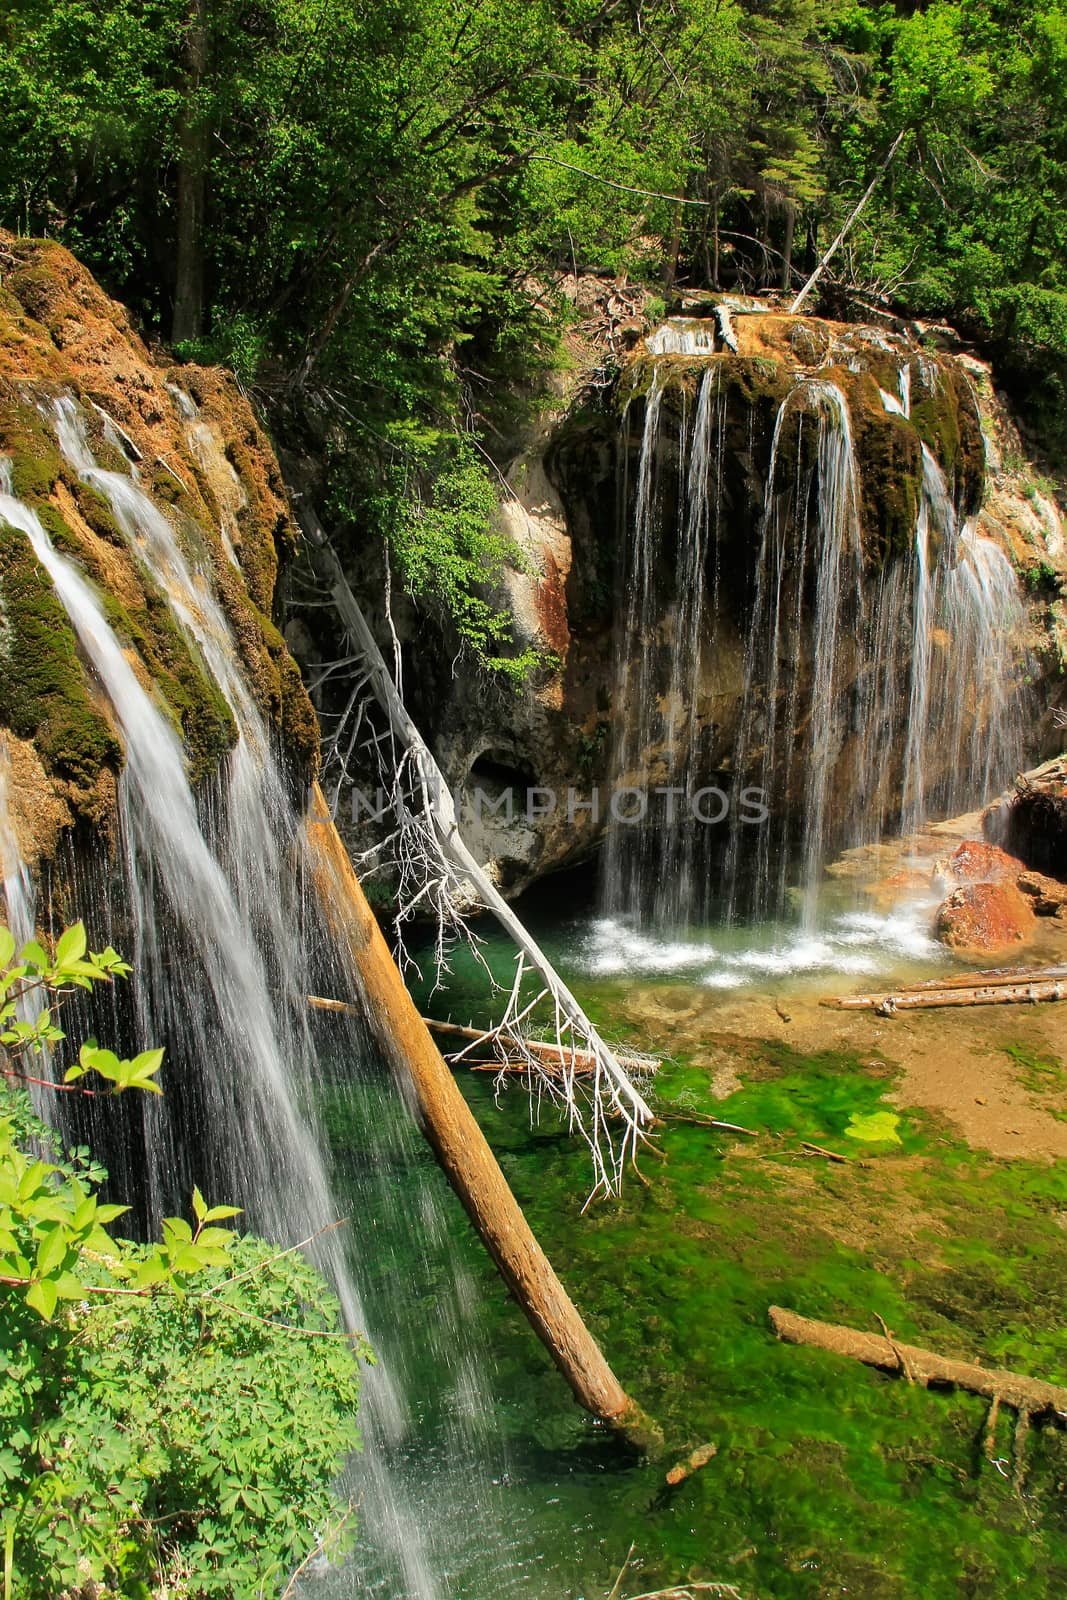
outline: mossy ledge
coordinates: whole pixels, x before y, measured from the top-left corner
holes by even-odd
[[[162,366],[137,335],[125,314],[68,252],[53,243],[1,236],[16,262],[0,288],[0,452],[11,459],[13,493],[38,516],[56,547],[85,570],[135,668],[183,739],[193,782],[210,777],[238,737],[230,708],[159,588],[131,550],[104,493],[85,483],[62,457],[49,419],[55,398],[69,394],[83,406],[91,448],[102,468],[128,472],[135,461],[142,486],[160,508],[198,567],[212,572],[247,675],[295,785],[302,788],[317,766],[319,730],[300,676],[272,619],[279,562],[295,549],[297,533],[273,450],[250,405],[229,375],[206,368]],[[0,723],[35,745],[49,779],[77,822],[106,829],[124,752],[61,607],[21,533],[0,527],[0,641],[7,669],[0,694]],[[190,394],[213,441],[209,460],[204,460],[171,386]],[[103,418],[113,419],[125,441],[122,450]],[[239,568],[219,533],[228,526]],[[41,859],[49,857],[54,844],[41,844]]]

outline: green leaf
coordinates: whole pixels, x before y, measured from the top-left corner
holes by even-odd
[[[865,1114],[854,1113],[845,1131],[846,1136],[867,1143],[902,1143],[896,1129],[901,1120],[898,1115],[884,1110]]]
[[[62,934],[56,946],[55,965],[59,967],[70,961],[80,961],[85,954],[87,941],[84,925],[80,920]]]
[[[57,1225],[42,1237],[38,1245],[36,1265],[36,1271],[43,1279],[55,1273],[67,1256],[69,1248],[69,1235],[65,1229]]]
[[[10,930],[5,926],[0,926],[0,967],[7,967],[13,958],[15,947],[15,940]]]
[[[50,1279],[46,1279],[33,1283],[27,1292],[26,1303],[41,1316],[44,1321],[51,1321],[59,1297],[56,1283]]]
[[[231,1230],[212,1227],[204,1227],[197,1235],[196,1243],[198,1248],[213,1249],[225,1249],[229,1247],[236,1235]]]
[[[169,1275],[169,1267],[160,1255],[154,1254],[146,1259],[137,1269],[132,1278],[133,1285],[138,1288],[150,1287],[167,1279]]]

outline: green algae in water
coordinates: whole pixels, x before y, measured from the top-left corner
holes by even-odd
[[[642,1162],[650,1188],[631,1181],[623,1197],[578,1215],[590,1181],[586,1155],[551,1115],[530,1126],[527,1100],[515,1091],[495,1101],[490,1082],[470,1073],[459,1080],[532,1225],[623,1382],[664,1427],[670,1444],[664,1462],[640,1462],[620,1452],[576,1408],[453,1205],[449,1229],[480,1292],[470,1311],[474,1339],[493,1354],[500,1423],[512,1450],[510,1493],[516,1516],[554,1568],[543,1588],[530,1568],[521,1591],[551,1600],[591,1600],[608,1592],[632,1542],[637,1554],[622,1595],[700,1578],[734,1582],[743,1595],[781,1600],[846,1593],[897,1600],[1018,1595],[1050,1600],[1067,1586],[1064,1435],[1050,1426],[1031,1436],[1025,1496],[983,1458],[986,1405],[974,1396],[933,1393],[819,1351],[782,1346],[770,1334],[766,1308],[777,1302],[809,1315],[874,1329],[879,1315],[903,1339],[1063,1382],[1067,1352],[1058,1309],[1064,1263],[1067,1174],[1036,1162],[1005,1162],[968,1150],[927,1112],[885,1103],[895,1078],[893,1066],[828,1051],[805,1057],[780,1044],[755,1045],[740,1070],[744,1086],[724,1101],[713,1100],[706,1072],[686,1062],[664,1065],[657,1084],[657,1104],[712,1115],[759,1130],[755,1141],[680,1122],[667,1124],[661,1141],[667,1160]],[[719,1449],[707,1466],[673,1490],[665,1486],[664,1467],[709,1440]],[[900,1144],[859,1145],[847,1132],[859,1119],[898,1115]],[[488,1560],[449,1593],[486,1600],[508,1591]],[[805,1139],[853,1158],[844,1166],[804,1156]],[[1003,1416],[997,1442],[1010,1479],[1011,1416]],[[594,1005],[598,1022],[611,1028],[612,1006]]]

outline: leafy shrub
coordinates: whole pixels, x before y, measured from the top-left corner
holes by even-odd
[[[103,1173],[82,1150],[61,1154],[55,1134],[34,1116],[22,1084],[26,1056],[62,1042],[53,1007],[72,989],[114,979],[129,971],[113,951],[87,954],[81,925],[63,935],[53,956],[31,942],[14,961],[14,940],[0,928],[0,1040],[6,1053],[0,1096],[0,1486],[5,1600],[44,1600],[60,1594],[144,1600],[164,1592],[173,1600],[246,1600],[277,1593],[288,1569],[317,1548],[341,1549],[351,1520],[333,1499],[330,1483],[344,1454],[357,1445],[358,1357],[370,1358],[364,1343],[339,1331],[339,1305],[315,1270],[299,1255],[217,1225],[237,1215],[233,1207],[209,1207],[194,1189],[191,1220],[166,1218],[158,1245],[123,1242],[107,1230],[127,1208],[99,1203]],[[91,1072],[104,1095],[151,1088],[163,1054],[152,1050],[126,1062],[89,1042],[67,1074],[69,1092],[84,1092],[83,1078]],[[43,990],[53,1003],[32,1017],[31,999]]]

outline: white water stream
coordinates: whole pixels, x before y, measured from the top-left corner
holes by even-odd
[[[602,879],[602,907],[608,918],[648,931],[696,927],[720,914],[779,918],[798,905],[807,934],[814,932],[818,885],[829,854],[978,805],[1009,778],[1024,748],[1022,696],[1025,611],[1009,560],[1002,549],[960,520],[945,473],[925,443],[913,547],[872,565],[861,532],[861,463],[845,392],[832,379],[798,373],[777,412],[762,492],[763,512],[747,553],[736,506],[725,521],[726,355],[714,355],[711,325],[690,320],[667,323],[645,342],[653,361],[637,456],[637,477],[622,544],[625,601],[618,628],[615,737],[610,787],[667,788],[687,796],[711,782],[698,709],[714,689],[728,604],[743,618],[744,658],[732,753],[719,756],[722,781],[735,790],[724,850],[681,799],[665,823],[609,828]],[[935,362],[904,358],[898,368],[896,394],[881,389],[883,407],[892,418],[910,419],[913,381],[933,393],[941,380]],[[771,814],[766,826],[751,827],[736,804],[743,784],[763,791]],[[704,363],[695,409],[677,378],[679,353]],[[748,587],[723,597],[722,571],[743,556]]]

